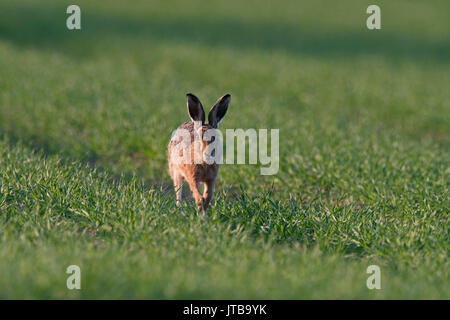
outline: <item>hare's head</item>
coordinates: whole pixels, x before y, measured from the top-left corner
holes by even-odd
[[[231,99],[231,95],[227,94],[221,97],[210,110],[208,116],[208,123],[205,122],[206,119],[204,110],[200,101],[195,95],[188,93],[187,96],[187,102],[188,112],[192,120],[197,125],[194,127],[201,143],[201,150],[204,160],[215,156],[214,149],[210,155],[208,152],[208,146],[215,141],[215,135],[209,129],[218,129],[218,124],[221,122],[227,111]]]

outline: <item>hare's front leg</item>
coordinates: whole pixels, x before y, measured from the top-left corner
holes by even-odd
[[[183,181],[184,179],[182,175],[178,174],[178,175],[174,177],[174,186],[176,194],[176,205],[179,207],[181,204],[182,197],[182,193]]]
[[[199,191],[199,185],[198,180],[192,177],[193,178],[187,179],[187,180],[191,190],[197,206],[198,211],[201,211],[203,207],[203,198]]]
[[[176,195],[176,203],[177,207],[180,207],[180,211],[183,216],[185,216],[184,208],[182,207],[181,206],[182,194],[182,190],[184,178],[180,173],[176,173],[175,175],[174,173],[173,179],[174,187]]]
[[[207,210],[212,198],[214,189],[215,179],[212,179],[204,183],[204,191],[203,195],[204,201],[204,206],[203,206],[205,213],[206,216],[207,214]]]

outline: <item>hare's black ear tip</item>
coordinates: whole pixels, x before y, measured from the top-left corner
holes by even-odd
[[[195,95],[191,93],[187,93],[186,96],[187,99],[189,99],[189,98],[195,101],[199,101],[199,100]]]

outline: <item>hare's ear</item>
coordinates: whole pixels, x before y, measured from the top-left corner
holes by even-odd
[[[190,116],[193,121],[201,121],[203,125],[205,122],[205,113],[199,99],[194,95],[190,93],[189,92],[186,96],[187,98],[187,102],[188,112]]]
[[[226,94],[219,99],[209,112],[208,119],[209,124],[214,128],[217,128],[219,124],[225,115],[228,109],[229,104],[231,99],[231,95],[230,94]]]

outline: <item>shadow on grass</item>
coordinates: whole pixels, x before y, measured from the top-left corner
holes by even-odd
[[[119,173],[113,170],[106,164],[102,161],[101,157],[91,150],[86,149],[83,157],[76,157],[68,153],[62,146],[61,149],[51,141],[30,135],[23,135],[10,130],[6,131],[0,129],[0,140],[6,140],[12,146],[20,144],[36,152],[42,152],[46,156],[58,155],[65,164],[70,165],[71,161],[76,161],[87,164],[91,168],[97,171],[107,173],[110,177],[110,182],[112,183],[121,180],[130,181],[134,177],[139,176],[138,180],[142,182],[145,188],[159,190],[165,193],[172,192],[175,198],[172,182],[168,180],[144,178],[137,173],[129,170],[122,171]]]
[[[117,16],[87,12],[83,14],[83,30],[74,32],[70,31],[65,27],[65,4],[61,3],[60,7],[36,7],[0,5],[0,38],[19,46],[59,51],[77,58],[81,58],[95,53],[94,45],[105,38],[116,41],[126,38],[136,39],[151,43],[166,42],[196,44],[212,47],[218,46],[239,49],[279,50],[295,54],[304,54],[326,58],[343,56],[350,58],[368,54],[397,59],[401,58],[446,61],[450,60],[450,42],[432,42],[425,39],[418,39],[391,32],[368,32],[362,29],[351,33],[333,30],[328,32],[315,30],[312,26],[302,29],[288,24],[260,23],[250,23],[230,18],[206,18],[194,23],[191,17],[178,18],[150,16],[146,19],[131,19]]]

